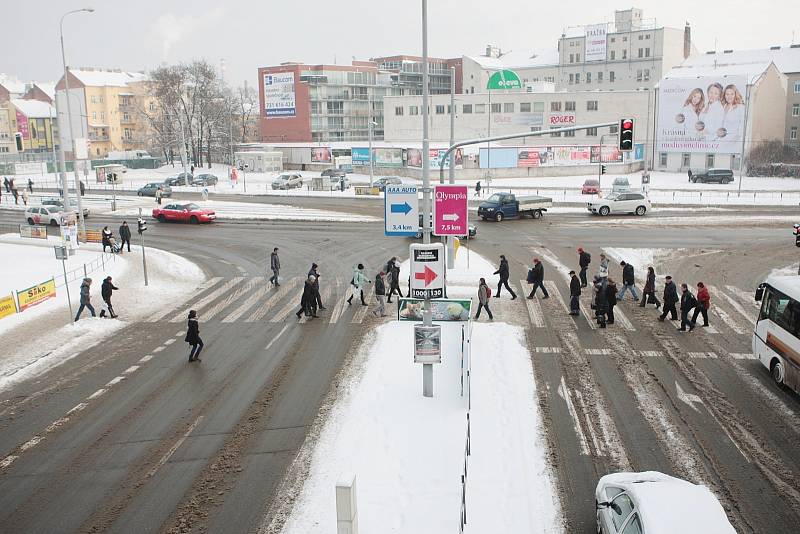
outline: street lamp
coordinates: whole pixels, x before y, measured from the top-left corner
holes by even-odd
[[[376,122],[372,120],[372,114],[370,108],[370,114],[368,128],[368,140],[369,162],[370,183],[370,187],[374,186],[373,185],[374,176],[373,161],[374,159],[372,155],[373,150],[372,146],[373,136],[373,130],[374,126],[378,126]]]
[[[70,15],[83,12],[90,13],[94,12],[94,8],[84,8],[70,11],[62,15],[60,21],[60,38],[62,61],[66,94],[67,114],[67,119],[73,151],[73,169],[75,177],[75,185],[77,198],[78,214],[81,229],[85,236],[85,223],[82,209],[82,205],[80,191],[80,185],[75,155],[76,155],[74,133],[71,117],[71,112],[68,71],[65,55],[65,51],[63,33],[63,23],[65,18]],[[68,188],[66,180],[65,145],[61,142],[61,149],[62,167],[64,171],[64,178],[62,181],[64,201],[64,209],[66,213],[70,209],[69,200]]]

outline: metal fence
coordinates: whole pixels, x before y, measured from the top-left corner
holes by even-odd
[[[471,399],[471,348],[472,320],[469,320],[466,324],[462,324],[461,335],[461,396],[466,398],[467,402],[466,425],[466,433],[461,478],[461,495],[459,533],[463,533],[467,522],[466,492],[468,475],[468,459],[471,454],[471,425],[470,421]]]

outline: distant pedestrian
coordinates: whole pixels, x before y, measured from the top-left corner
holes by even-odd
[[[491,294],[491,290],[486,283],[485,278],[480,278],[478,290],[478,297],[479,305],[474,319],[477,320],[480,316],[482,309],[485,309],[488,315],[490,320],[493,320],[493,315],[490,309],[489,305]]]
[[[122,225],[119,228],[119,234],[121,242],[120,247],[120,251],[121,253],[123,248],[127,243],[127,248],[129,253],[131,251],[130,247],[131,233],[130,229],[126,221],[123,221]]]
[[[80,304],[75,317],[75,322],[78,321],[84,308],[87,308],[91,313],[92,317],[96,317],[95,310],[90,301],[90,291],[92,280],[91,278],[84,278],[80,287]]]
[[[689,319],[689,314],[697,305],[697,300],[688,288],[687,284],[684,283],[680,285],[682,291],[680,300],[681,320],[681,326],[677,329],[680,331],[686,331],[687,326],[691,328],[691,323]]]
[[[663,308],[661,316],[658,319],[663,322],[669,313],[671,320],[677,320],[678,316],[677,315],[676,304],[678,303],[679,299],[676,286],[672,280],[672,276],[666,276],[663,297]]]
[[[85,186],[83,182],[81,181],[79,181],[79,186],[80,196],[85,196]]]
[[[23,189],[21,193],[24,205],[27,206],[29,197],[29,194],[27,189]]]
[[[111,301],[112,294],[114,290],[118,290],[119,288],[113,285],[111,276],[107,276],[104,280],[101,286],[101,296],[109,312],[111,318],[116,318],[118,314],[115,314]],[[100,317],[105,317],[105,310],[101,309]]]
[[[604,253],[600,253],[600,262],[597,275],[600,279],[600,281],[604,287],[606,286],[608,277],[608,267],[609,261]]]
[[[316,292],[316,278],[310,274],[304,284],[303,292],[301,298],[301,306],[296,315],[299,319],[303,313],[308,317],[317,317],[316,312],[316,305],[317,301]]]
[[[196,361],[201,361],[200,354],[203,348],[204,344],[199,334],[199,323],[197,317],[197,312],[194,310],[190,310],[188,315],[187,328],[187,333],[184,340],[191,346],[189,357],[189,362]]]
[[[205,186],[202,191],[202,199],[205,203],[206,202],[208,201],[209,193],[208,189]]]
[[[9,181],[7,177],[4,177],[3,184],[5,188],[6,192],[6,193],[10,193],[10,186]]]
[[[391,297],[396,292],[399,298],[403,297],[399,284],[400,280],[400,267],[396,257],[394,257],[390,260],[391,264],[386,276],[389,289],[387,303],[391,303]]]
[[[648,272],[643,292],[642,299],[640,303],[640,307],[644,307],[648,304],[655,304],[657,310],[661,305],[655,294],[655,283],[656,277],[653,266],[648,267]]]
[[[191,165],[190,168],[190,173],[193,177],[194,174],[194,172],[195,168],[194,165]]]
[[[33,190],[34,183],[31,178],[29,178],[27,184],[28,190],[30,194],[33,194],[34,191]]]
[[[580,280],[581,287],[587,287],[588,283],[586,274],[589,266],[591,262],[591,255],[587,252],[580,246],[577,250],[579,254]]]
[[[102,249],[105,253],[107,246],[113,254],[114,250],[111,241],[113,234],[108,227],[109,226],[104,226],[101,232],[101,237]]]
[[[593,280],[593,285],[594,301],[592,307],[594,309],[596,321],[600,328],[606,328],[607,297],[603,281],[599,275],[596,275]]]
[[[616,296],[616,300],[623,301],[626,292],[630,290],[634,301],[638,301],[639,297],[635,285],[635,275],[634,266],[622,260],[620,264],[622,267],[622,288]]]
[[[615,282],[612,278],[608,278],[605,290],[606,296],[606,303],[607,307],[606,314],[606,324],[615,324],[614,308],[617,303],[617,287]]]
[[[691,182],[692,178],[692,174],[693,174],[691,169],[690,168],[687,172],[689,181]]]
[[[317,263],[313,263],[308,273],[309,276],[315,276],[315,287],[316,293],[315,310],[317,306],[321,310],[327,309],[323,306],[319,289],[319,280],[320,276]]]
[[[280,287],[279,281],[280,263],[278,252],[280,250],[275,246],[270,256],[270,268],[273,274],[273,276],[269,280],[273,285],[275,287]]]
[[[11,194],[13,195],[14,199],[15,205],[18,205],[18,195],[19,197],[18,190],[13,186],[13,182],[12,181],[12,185]]]
[[[696,321],[699,314],[702,314],[704,320],[703,327],[709,327],[708,315],[708,311],[710,308],[710,295],[708,290],[705,286],[703,282],[698,282],[697,285],[698,290],[697,293],[697,300],[698,304],[695,308],[691,321],[690,330],[693,330],[696,325]]]
[[[535,295],[537,288],[541,288],[543,293],[543,299],[549,298],[549,295],[544,285],[544,267],[539,258],[534,258],[534,267],[529,271],[528,280],[533,286],[530,293],[527,297],[529,299],[533,299]]]
[[[479,180],[476,184],[475,189],[475,195],[473,196],[480,196],[481,192],[481,183]]]
[[[512,300],[517,298],[513,290],[509,285],[508,282],[510,275],[510,271],[508,261],[504,255],[500,255],[500,264],[497,270],[492,274],[499,275],[499,279],[497,291],[494,298],[500,298],[501,288],[504,286],[512,296]]]
[[[569,271],[570,279],[570,310],[569,314],[575,316],[579,316],[580,304],[581,288],[585,287],[574,271]]]
[[[162,190],[160,186],[156,189],[155,194],[155,201],[157,205],[161,205],[162,194]]]
[[[352,298],[359,294],[362,306],[368,306],[365,301],[363,288],[366,283],[371,283],[363,273],[364,267],[360,262],[354,270],[352,280],[351,278],[352,293],[347,300],[348,304],[352,304]]]
[[[374,315],[382,317],[386,317],[385,308],[385,297],[386,291],[384,279],[385,272],[381,271],[376,275],[375,282],[375,293],[378,304],[373,312]]]
[[[346,177],[342,176],[339,182],[340,192],[344,192],[346,187],[345,186],[345,178]]]

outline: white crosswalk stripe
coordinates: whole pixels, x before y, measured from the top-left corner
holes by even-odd
[[[595,316],[594,311],[590,309],[585,300],[580,300],[580,307],[581,311],[586,318],[590,328],[592,329],[596,329],[597,325]]]
[[[734,353],[732,352],[728,354],[731,358],[744,360],[755,359],[756,359],[755,355],[752,353]]]
[[[743,308],[742,305],[725,293],[721,291],[717,290],[717,288],[713,286],[708,286],[711,293],[720,297],[727,303],[742,317],[748,322],[753,325],[755,325],[755,321],[756,315],[755,311],[748,311]]]
[[[536,353],[548,353],[557,354],[562,352],[562,351],[561,347],[542,347],[538,346],[533,348]]]
[[[246,322],[255,322],[261,320],[270,311],[274,308],[276,304],[282,300],[287,294],[294,290],[301,280],[300,277],[295,277],[284,282],[267,300],[249,316]],[[299,298],[292,301],[296,301],[299,306]]]
[[[655,350],[651,350],[653,351],[639,351],[639,355],[643,357],[645,357],[658,358],[663,357],[663,352]]]
[[[736,324],[727,313],[718,306],[711,305],[710,311],[712,315],[716,315],[725,325],[736,333],[741,335],[745,335],[745,331]]]
[[[254,287],[258,285],[265,286],[265,277],[252,277],[242,286],[238,287],[235,291],[231,293],[223,300],[215,304],[203,313],[204,320],[210,320],[223,310],[236,303],[245,295],[253,291]]]
[[[191,309],[195,309],[199,312],[205,307],[228,291],[233,287],[241,282],[246,277],[234,277],[211,293],[199,301],[191,305]],[[179,322],[185,319],[186,311],[182,310],[175,315],[169,322]]]
[[[163,310],[148,317],[145,321],[148,322],[157,322],[170,315],[176,313],[178,309],[183,310],[187,308],[183,303],[181,305],[170,307]],[[224,279],[221,277],[214,277],[201,284],[196,290],[198,293],[215,286]],[[185,312],[182,311],[179,313],[183,314]]]
[[[619,306],[615,306],[614,310],[615,320],[619,322],[625,330],[632,331],[636,331],[635,328],[627,317],[622,311]]]
[[[743,290],[737,287],[729,285],[726,285],[726,289],[739,298],[742,302],[747,303],[753,306],[757,310],[761,308],[761,302],[755,301],[754,294]]]
[[[344,286],[344,291],[339,298],[331,313],[329,320],[329,324],[333,324],[337,322],[342,315],[344,310],[347,305],[346,301],[352,292],[352,286],[349,282]]]
[[[544,328],[545,324],[544,317],[539,299],[535,297],[532,299],[525,298],[524,293],[520,293],[520,298],[524,298],[532,326],[539,328]],[[524,284],[527,283],[523,280],[520,280],[521,287],[525,288]]]
[[[612,353],[611,349],[584,349],[584,353],[587,355],[609,355]]]
[[[687,354],[690,358],[697,359],[714,359],[718,358],[717,354],[713,352],[688,352]]]
[[[256,289],[241,305],[222,320],[223,323],[230,323],[235,321],[242,317],[249,309],[261,301],[266,293],[274,289],[272,285],[267,282]]]
[[[360,324],[362,323],[367,312],[370,308],[369,304],[368,306],[361,306],[355,313],[351,321],[352,324]],[[365,302],[369,303],[373,302],[374,288],[371,283],[368,293],[365,293]],[[354,304],[356,300],[354,297]]]
[[[544,282],[547,288],[550,295],[556,299],[567,314],[569,314],[569,309],[567,304],[559,291],[557,286],[555,282],[549,280]]]
[[[290,313],[295,312],[300,308],[300,297],[303,296],[299,294],[297,298],[290,298],[279,311],[270,318],[269,322],[276,323],[283,322]],[[296,319],[293,316],[292,319]]]

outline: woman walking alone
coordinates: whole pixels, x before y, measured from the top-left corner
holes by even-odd
[[[364,306],[369,305],[365,302],[363,288],[366,283],[372,283],[366,277],[363,272],[364,268],[363,264],[359,263],[354,271],[351,283],[353,290],[351,296],[347,299],[348,305],[352,304],[353,296],[360,295],[361,303]]]
[[[484,278],[480,278],[478,290],[478,299],[479,303],[475,319],[476,321],[480,316],[481,310],[485,309],[488,315],[490,320],[493,320],[493,315],[489,307],[491,292]]]
[[[201,361],[199,357],[201,351],[204,345],[202,340],[199,335],[199,323],[197,317],[197,312],[194,310],[190,310],[188,315],[187,332],[185,340],[191,347],[189,358],[189,362],[196,361]]]
[[[656,277],[653,266],[648,267],[648,271],[641,301],[639,306],[644,307],[648,304],[655,304],[656,309],[660,308],[660,303],[655,292],[655,285]]]

